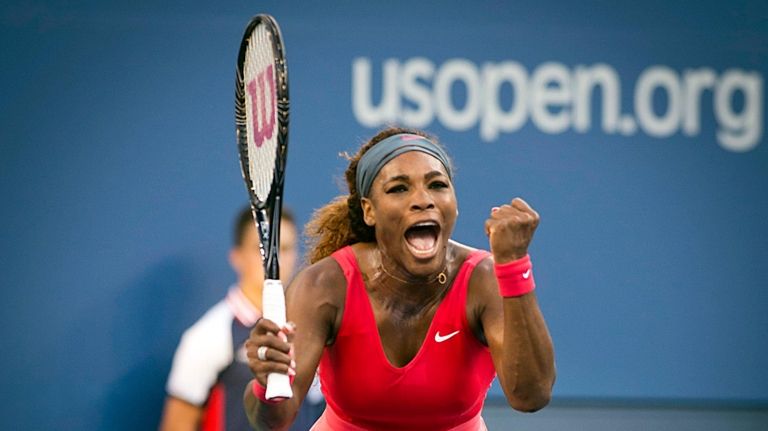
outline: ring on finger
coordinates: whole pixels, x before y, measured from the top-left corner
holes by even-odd
[[[257,350],[257,358],[262,361],[264,361],[268,358],[266,358],[266,354],[268,347],[266,346],[260,346]]]

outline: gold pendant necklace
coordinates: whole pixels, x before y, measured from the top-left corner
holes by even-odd
[[[438,281],[440,285],[445,285],[447,281],[447,277],[445,269],[432,279],[427,281],[425,284],[430,284],[436,281]],[[413,284],[413,282],[405,280],[394,275],[387,271],[381,262],[378,267],[386,274],[390,277],[402,283],[407,284]]]

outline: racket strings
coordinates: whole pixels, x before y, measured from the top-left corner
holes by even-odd
[[[277,156],[278,135],[277,100],[276,88],[277,82],[274,65],[275,60],[273,46],[272,33],[263,25],[259,25],[254,30],[248,43],[244,64],[243,89],[245,104],[245,123],[247,140],[248,168],[250,179],[250,186],[258,200],[266,202],[269,196],[275,173],[275,164]]]

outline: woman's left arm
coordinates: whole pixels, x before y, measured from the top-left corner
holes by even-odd
[[[539,223],[539,215],[521,199],[516,198],[510,204],[494,208],[485,226],[494,260],[487,259],[480,264],[473,273],[470,290],[475,298],[480,310],[477,314],[482,333],[490,349],[500,382],[510,406],[519,411],[531,412],[541,409],[549,402],[555,378],[554,352],[551,338],[532,287],[532,272],[525,262],[528,246]],[[496,274],[503,268],[520,271],[518,285],[510,285],[500,271],[501,284]]]

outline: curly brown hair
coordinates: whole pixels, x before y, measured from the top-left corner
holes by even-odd
[[[323,207],[315,211],[311,219],[305,226],[305,232],[307,244],[307,259],[310,264],[323,259],[342,247],[360,242],[375,242],[375,229],[364,222],[360,195],[356,186],[357,165],[360,159],[368,150],[378,143],[391,136],[405,133],[423,136],[438,144],[436,138],[420,130],[400,127],[390,127],[381,131],[360,147],[358,151],[353,156],[343,153],[349,162],[345,175],[349,194],[339,196]]]

